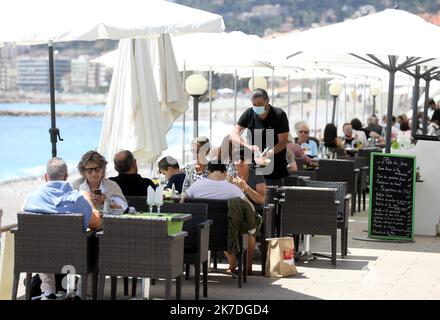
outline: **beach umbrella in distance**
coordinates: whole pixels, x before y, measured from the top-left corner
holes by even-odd
[[[102,39],[109,39],[114,40],[138,37],[154,37],[164,33],[221,32],[225,29],[222,16],[161,0],[95,0],[91,1],[87,0],[63,1],[62,5],[51,0],[15,0],[2,2],[2,19],[0,19],[0,46],[4,43],[10,43],[18,45],[27,45],[48,43],[49,52],[51,117],[51,127],[50,131],[52,147],[52,157],[57,155],[56,145],[59,131],[56,127],[53,55],[53,44],[57,42],[78,41],[92,41]]]
[[[396,72],[400,71],[409,73],[413,73],[412,68],[422,64],[431,67],[439,67],[440,44],[432,39],[440,38],[440,28],[415,15],[402,10],[388,9],[381,12],[323,27],[312,29],[282,37],[271,39],[271,46],[272,58],[278,61],[269,60],[277,66],[278,63],[300,65],[300,62],[307,63],[311,62],[319,65],[332,64],[358,65],[367,63],[386,70],[389,74],[389,81],[387,119],[386,152],[390,152],[394,81]]]
[[[114,71],[105,110],[98,151],[106,156],[111,157],[120,150],[125,149],[131,150],[139,161],[146,162],[154,158],[166,148],[166,143],[163,124],[161,120],[160,104],[156,89],[150,58],[149,40],[141,39],[124,39],[119,42],[118,59]]]
[[[118,58],[114,70],[110,89],[106,105],[98,151],[111,158],[114,154],[122,149],[127,149],[132,151],[139,162],[146,163],[154,161],[167,147],[165,136],[175,120],[188,108],[187,96],[180,79],[174,57],[169,35],[165,34],[158,39],[128,39],[120,40],[118,51]]]

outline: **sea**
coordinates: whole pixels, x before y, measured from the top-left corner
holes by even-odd
[[[47,115],[31,116],[0,116],[0,182],[27,177],[43,176],[45,169],[45,165],[51,157],[51,148],[49,132],[51,118]],[[92,116],[57,116],[57,124],[62,140],[57,143],[58,156],[64,159],[73,173],[82,155],[87,151],[97,149],[102,125],[102,115],[105,110],[105,105],[56,104],[56,112],[80,112],[81,114],[90,112]],[[211,138],[211,145],[220,145],[224,136],[232,131],[234,124],[234,101],[232,97],[228,99],[217,99],[213,102],[212,111],[212,123],[209,122],[209,103],[203,101],[199,105],[199,136],[206,136]],[[320,99],[316,101],[310,101],[304,105],[304,114],[299,102],[292,104],[289,120],[291,132],[293,132],[293,124],[298,120],[303,119],[308,121],[312,136],[321,137],[325,126],[331,115],[331,101]],[[163,151],[162,156],[172,155],[181,163],[191,160],[190,144],[193,135],[192,114],[187,114],[185,124],[185,135],[183,129],[183,117],[177,118],[166,137],[168,149]],[[356,116],[363,120],[362,105],[358,103],[356,109],[350,104],[338,103],[336,115],[340,135],[343,122]],[[0,110],[21,111],[50,111],[49,104],[7,103],[0,104]],[[238,97],[237,117],[250,106],[249,97]],[[288,113],[286,100],[277,99],[274,105],[282,108]]]
[[[49,133],[50,123],[50,116],[0,116],[0,182],[28,177],[42,176],[45,171],[45,165],[51,157],[51,146]],[[62,140],[57,143],[58,156],[62,158],[67,162],[69,169],[75,169],[81,156],[89,150],[95,150],[98,146],[102,124],[102,116],[78,117],[63,116],[57,118],[57,126],[60,130]],[[191,118],[185,121],[185,139],[184,141],[182,117],[179,117],[166,136],[168,148],[162,155],[170,155],[181,161],[184,154],[188,157],[193,130]],[[83,105],[61,104],[56,106],[58,112],[104,112],[106,106],[102,105],[89,106]],[[0,104],[0,110],[31,111],[49,111],[49,104],[9,104]],[[213,143],[219,144],[224,136],[232,130],[232,123],[224,123],[215,119],[215,130],[212,130],[212,139]],[[199,121],[199,135],[210,136],[210,126],[209,121]]]

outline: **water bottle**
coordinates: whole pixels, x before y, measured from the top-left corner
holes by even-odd
[[[185,171],[185,177],[182,188],[182,193],[186,192],[187,189],[191,186],[192,182],[192,175],[193,173],[191,169],[189,168],[188,167]]]
[[[103,213],[105,214],[109,214],[111,211],[110,201],[106,196],[105,202],[104,200]]]
[[[172,185],[171,192],[171,196],[174,197],[176,193],[175,186],[174,182]]]
[[[324,158],[326,154],[324,142],[320,142],[319,144],[318,157],[320,158]]]
[[[227,172],[229,176],[234,177],[236,176],[236,169],[234,165],[232,164],[234,163],[229,163],[228,166],[228,170]]]

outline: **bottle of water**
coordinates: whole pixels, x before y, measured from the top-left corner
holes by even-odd
[[[104,200],[103,213],[105,214],[109,214],[111,211],[110,201],[106,196],[105,202]]]
[[[227,172],[229,176],[234,177],[236,176],[236,169],[234,165],[232,165],[234,164],[230,162],[228,165],[228,170]]]
[[[191,186],[192,182],[192,178],[193,170],[190,169],[192,168],[187,168],[185,171],[185,177],[182,188],[182,193],[186,192],[187,189]]]
[[[320,142],[319,144],[318,157],[320,158],[324,158],[325,156],[326,155],[324,142]]]

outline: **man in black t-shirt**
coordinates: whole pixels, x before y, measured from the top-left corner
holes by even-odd
[[[286,114],[282,109],[274,107],[269,104],[269,100],[267,92],[263,89],[255,89],[251,98],[253,107],[247,109],[241,116],[231,134],[234,144],[240,143],[257,154],[257,159],[259,152],[267,150],[262,156],[259,162],[260,163],[267,159],[272,160],[263,168],[257,168],[256,174],[264,174],[267,185],[281,185],[283,178],[288,175],[286,155],[286,146],[288,142],[289,125]],[[249,144],[242,140],[240,136],[244,129],[248,129],[248,138]]]
[[[110,177],[109,179],[117,183],[125,196],[147,196],[147,190],[150,185],[154,189],[156,188],[155,184],[148,178],[144,178],[137,173],[138,171],[136,160],[131,152],[127,150],[124,150],[117,153],[114,158],[115,169],[119,174],[115,177]]]

